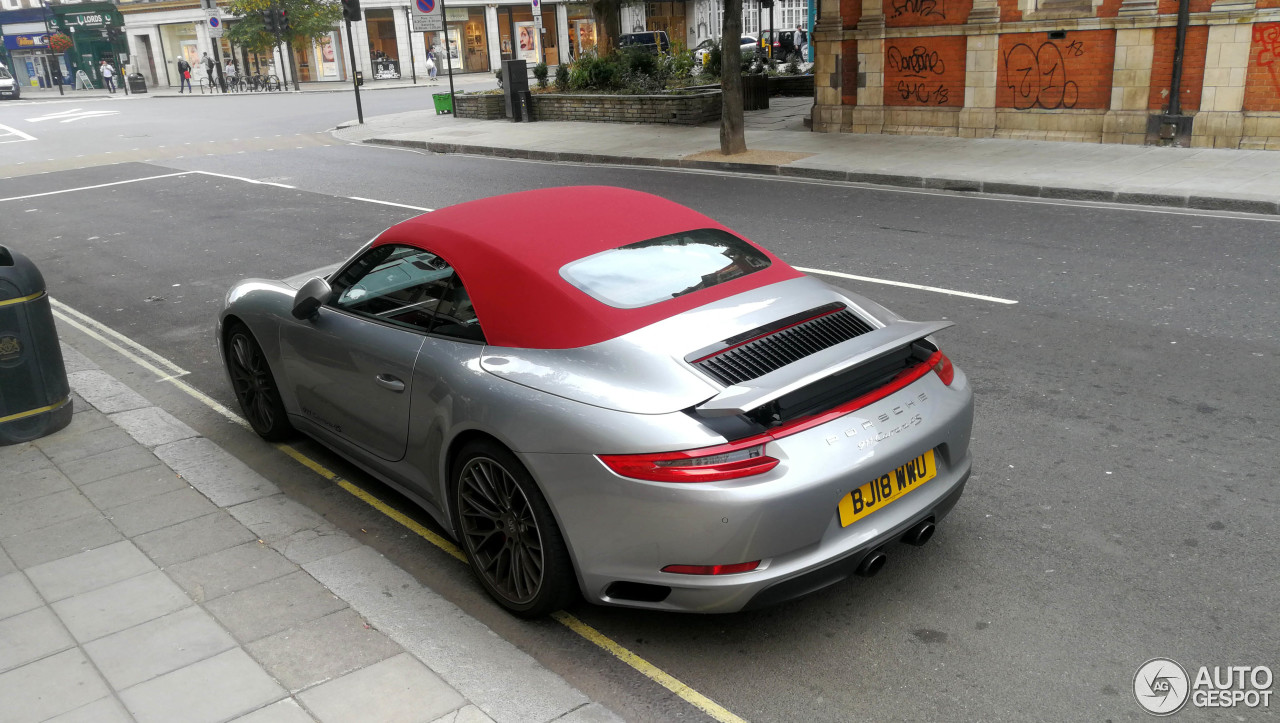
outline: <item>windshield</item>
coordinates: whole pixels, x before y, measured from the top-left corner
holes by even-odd
[[[572,285],[601,302],[616,308],[638,308],[714,286],[768,267],[771,261],[756,248],[727,232],[716,229],[697,229],[647,240],[598,253],[565,265],[560,271],[561,276]]]

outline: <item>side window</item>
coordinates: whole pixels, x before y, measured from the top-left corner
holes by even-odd
[[[445,262],[431,253],[409,247],[388,245],[372,249],[335,280],[335,306],[346,311],[426,332],[430,330],[434,320],[433,314],[449,287],[454,270]]]
[[[448,292],[436,312],[436,324],[432,329],[432,333],[472,341],[484,342],[485,339],[468,293],[456,274],[453,274]]]

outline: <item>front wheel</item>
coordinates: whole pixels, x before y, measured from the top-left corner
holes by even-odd
[[[257,434],[268,441],[281,441],[290,437],[293,431],[282,402],[277,385],[262,349],[248,329],[241,324],[235,324],[228,333],[225,354],[225,361],[237,400],[248,421]]]
[[[513,454],[493,441],[468,443],[454,463],[452,473],[455,525],[470,566],[488,593],[509,612],[524,618],[540,617],[563,607],[574,599],[577,589],[573,567],[560,531],[546,501],[529,473]]]

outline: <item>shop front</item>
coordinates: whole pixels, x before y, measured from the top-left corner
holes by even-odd
[[[104,87],[100,67],[103,60],[112,66],[117,77],[123,77],[122,69],[129,64],[128,46],[123,34],[124,20],[118,10],[111,3],[83,3],[71,5],[59,5],[53,8],[53,22],[57,29],[67,34],[73,40],[73,48],[67,52],[74,67],[69,69],[68,82],[88,82],[98,89]],[[78,71],[84,71],[84,77],[78,76]]]
[[[368,46],[374,79],[394,79],[400,77],[400,57],[396,23],[396,9],[386,8],[370,8],[365,11],[365,22],[369,42]]]
[[[688,9],[684,0],[676,0],[668,2],[650,2],[646,4],[646,30],[666,32],[669,41],[673,43],[688,43]]]
[[[53,70],[65,71],[66,63],[63,59],[55,65],[54,56],[48,48],[48,33],[25,33],[11,34],[5,33],[4,40],[4,47],[8,55],[8,60],[5,64],[20,85],[30,87],[53,87],[59,76],[55,77]]]
[[[565,6],[567,11],[569,39],[568,60],[580,57],[583,52],[593,51],[597,44],[597,28],[589,5],[581,4],[571,4]]]
[[[346,78],[344,70],[344,49],[340,35],[336,30],[327,35],[307,43],[307,47],[295,43],[294,50],[299,80],[305,82],[340,81]]]
[[[445,31],[424,33],[424,39],[428,47],[434,51],[435,61],[438,72],[446,74],[451,66],[454,72],[485,72],[490,71],[488,31],[483,7],[445,7]]]
[[[201,55],[199,48],[196,26],[193,22],[178,22],[158,25],[161,49],[164,55],[163,61],[167,67],[167,77],[172,79],[172,84],[176,85],[180,84],[181,75],[178,69],[178,58],[183,59],[191,66],[193,83],[197,77],[196,71]]]
[[[503,60],[522,59],[531,67],[541,62],[551,65],[559,64],[555,15],[557,5],[540,5],[541,24],[535,21],[533,6],[529,4],[501,6],[497,7],[497,34]]]

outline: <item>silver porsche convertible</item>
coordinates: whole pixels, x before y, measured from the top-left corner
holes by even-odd
[[[244,280],[229,291],[216,331],[230,381],[247,419],[262,437],[276,441],[299,429],[415,501],[460,543],[478,580],[497,602],[516,615],[535,616],[559,609],[579,594],[595,603],[677,611],[728,612],[777,603],[819,590],[854,574],[871,576],[883,566],[894,542],[923,545],[958,500],[969,476],[973,397],[967,378],[938,348],[933,335],[951,323],[906,321],[874,302],[803,275],[775,256],[708,217],[656,196],[617,188],[583,187],[538,190],[459,204],[393,225],[340,264],[285,280]]]

